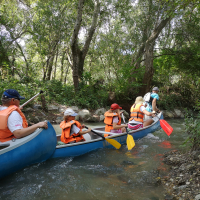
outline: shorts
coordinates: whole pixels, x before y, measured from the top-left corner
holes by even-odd
[[[113,129],[109,132],[114,133],[122,133],[122,130],[120,129],[115,130]]]
[[[132,130],[136,130],[140,128],[143,128],[143,124],[132,125],[128,124],[128,128]]]

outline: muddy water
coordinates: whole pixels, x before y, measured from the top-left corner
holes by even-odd
[[[162,129],[136,142],[136,146],[130,151],[128,151],[126,145],[122,145],[122,148],[118,150],[112,149],[100,149],[81,156],[72,158],[52,159],[40,164],[35,165],[28,167],[1,180],[0,181],[0,199],[6,200],[9,199],[21,200],[38,199],[53,199],[60,200],[64,199],[75,200],[88,200],[92,199],[99,200],[104,199],[127,200],[131,199],[138,200],[150,200],[164,199],[164,188],[158,184],[160,174],[167,174],[167,168],[162,162],[162,154],[166,151],[173,149],[178,149],[187,136],[183,132],[184,124],[184,120],[168,120],[168,122],[175,130],[169,138]],[[89,126],[94,127],[102,124],[86,124]],[[61,133],[59,127],[55,126],[57,133]]]

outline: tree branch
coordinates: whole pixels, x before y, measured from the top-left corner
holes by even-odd
[[[73,47],[75,47],[77,43],[78,34],[81,26],[82,19],[82,15],[84,3],[84,0],[79,0],[78,8],[77,17],[76,19],[74,31],[72,36],[71,45]]]
[[[94,11],[92,24],[89,31],[88,36],[86,39],[85,44],[83,48],[83,55],[81,56],[85,57],[88,51],[89,47],[91,41],[96,28],[98,19],[98,15],[100,11],[100,5],[99,0],[97,0],[95,4],[95,8]]]

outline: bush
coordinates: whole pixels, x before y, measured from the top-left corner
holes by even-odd
[[[200,148],[200,111],[199,113],[197,117],[198,118],[193,118],[195,117],[186,110],[185,123],[185,130],[189,136],[187,140],[184,142],[187,143],[189,142],[191,145],[192,150],[199,150]]]
[[[71,106],[75,105],[81,108],[94,109],[106,106],[108,98],[108,94],[104,87],[100,85],[96,84],[90,86],[82,83],[80,85],[78,93],[74,91],[74,87],[70,85],[63,84],[62,82],[55,80],[45,81],[35,80],[34,82],[28,83],[24,83],[24,80],[20,82],[21,81],[14,79],[10,79],[12,80],[4,80],[0,82],[0,94],[4,94],[2,93],[7,89],[16,89],[20,94],[20,95],[25,97],[26,99],[21,101],[21,105],[22,104],[39,92],[42,90],[44,91],[45,98],[48,103],[52,103],[54,102]],[[32,101],[29,105],[33,104],[36,100]]]

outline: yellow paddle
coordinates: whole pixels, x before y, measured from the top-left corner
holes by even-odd
[[[101,137],[105,140],[112,145],[117,149],[119,149],[121,146],[121,144],[115,140],[114,139],[110,139],[106,138],[100,134],[92,130],[91,131]],[[88,129],[88,127],[86,126],[84,127]]]
[[[128,134],[128,130],[126,126],[127,138],[126,142],[127,144],[128,150],[130,150],[135,146],[135,142],[132,135]],[[126,124],[123,113],[121,114],[124,122],[124,124]]]

